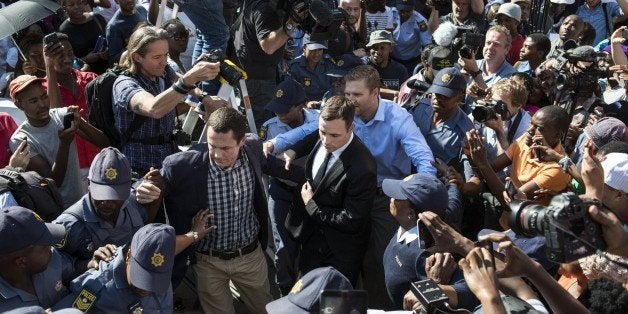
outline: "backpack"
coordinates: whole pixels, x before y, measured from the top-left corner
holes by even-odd
[[[140,127],[142,123],[146,121],[147,117],[139,115],[135,115],[127,131],[121,135],[115,126],[115,122],[113,108],[112,89],[116,79],[121,75],[130,75],[128,71],[116,66],[103,73],[87,84],[85,91],[87,103],[89,104],[88,109],[88,120],[91,125],[99,129],[109,138],[111,146],[121,149],[128,141],[132,133]]]
[[[43,177],[35,171],[28,171],[24,172],[8,168],[0,169],[0,193],[10,191],[19,205],[34,211],[46,222],[50,222],[58,217],[64,210],[62,198],[53,179]]]

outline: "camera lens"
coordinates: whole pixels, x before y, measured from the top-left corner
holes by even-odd
[[[473,115],[474,120],[480,123],[484,123],[489,119],[490,119],[492,113],[494,116],[494,110],[490,107],[485,106],[481,105],[476,105],[472,112],[472,117]]]
[[[528,201],[523,201],[513,200],[510,204],[511,212],[509,219],[509,225],[516,234],[532,237],[540,235],[544,235],[544,221],[547,209],[548,208]]]
[[[470,47],[466,45],[465,45],[460,48],[459,53],[460,57],[465,58],[463,59],[468,59],[472,58],[472,51]]]

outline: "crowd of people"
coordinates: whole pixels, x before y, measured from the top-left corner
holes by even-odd
[[[295,0],[174,0],[161,7],[159,0],[58,0],[58,12],[0,41],[0,91],[22,115],[0,112],[0,312],[189,313],[350,313],[372,310],[510,313],[623,313],[628,311],[628,35],[625,0],[451,0]],[[198,117],[204,134],[182,126],[191,116]],[[333,302],[324,298],[345,289]],[[19,1],[2,0],[2,8]],[[224,96],[230,83],[235,94]]]

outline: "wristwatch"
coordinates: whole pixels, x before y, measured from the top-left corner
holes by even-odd
[[[292,33],[292,32],[296,27],[295,25],[289,22],[286,22],[284,25],[284,29],[288,34]]]
[[[188,231],[188,236],[190,236],[194,239],[194,243],[197,243],[199,241],[199,237],[198,232],[194,231],[190,231],[189,233]]]
[[[209,93],[208,93],[204,91],[203,91],[199,97],[198,96],[199,102],[202,102],[205,97],[209,96]]]

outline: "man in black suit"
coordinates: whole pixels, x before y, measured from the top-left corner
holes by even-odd
[[[355,111],[353,104],[344,96],[335,96],[330,98],[321,112],[319,120],[319,130],[309,135],[290,150],[285,152],[287,162],[309,153],[305,173],[307,181],[303,186],[301,192],[302,207],[293,207],[286,223],[288,228],[301,244],[300,271],[304,273],[321,266],[333,266],[347,277],[355,286],[368,240],[369,224],[369,211],[372,206],[377,187],[376,176],[376,163],[370,152],[358,137],[353,135],[354,126],[353,122]]]

